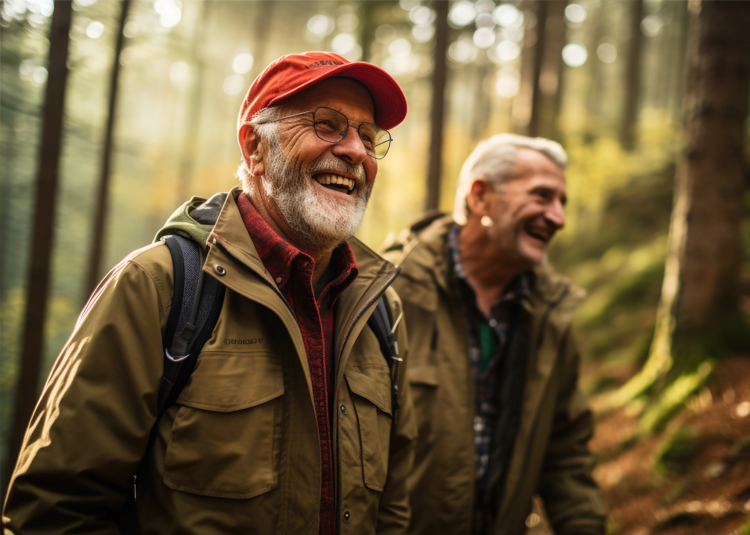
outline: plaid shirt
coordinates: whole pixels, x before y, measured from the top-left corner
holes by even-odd
[[[258,213],[246,196],[242,193],[238,198],[240,213],[261,259],[294,313],[302,334],[312,382],[320,440],[322,468],[319,535],[333,535],[335,531],[335,498],[331,424],[334,386],[334,305],[337,299],[356,277],[358,273],[355,257],[349,244],[345,242],[334,250],[329,268],[335,276],[316,299],[313,286],[314,259],[278,236]]]
[[[485,515],[481,511],[484,492],[486,487],[489,463],[500,412],[497,396],[500,381],[499,370],[513,324],[513,312],[522,299],[529,299],[533,273],[526,270],[510,281],[499,302],[491,307],[489,320],[479,309],[476,302],[476,292],[467,278],[459,257],[459,226],[454,226],[448,237],[452,256],[454,273],[458,282],[461,303],[467,323],[470,362],[472,370],[475,404],[474,430],[475,454],[475,485],[477,496],[475,503],[478,510],[475,516],[474,533],[483,533],[485,529],[484,522]]]

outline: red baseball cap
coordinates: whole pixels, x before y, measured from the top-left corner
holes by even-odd
[[[307,52],[300,54],[292,54],[280,57],[269,65],[252,83],[243,101],[238,117],[237,127],[238,135],[241,127],[260,111],[325,79],[335,76],[343,76],[357,80],[366,86],[374,99],[375,115],[375,123],[385,129],[390,129],[401,123],[406,116],[407,108],[406,98],[396,81],[384,70],[372,64],[364,62],[351,62],[339,55],[328,52]]]

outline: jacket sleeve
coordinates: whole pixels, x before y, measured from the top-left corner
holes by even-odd
[[[28,426],[19,458],[11,478],[3,515],[4,533],[35,534],[81,533],[92,534],[118,534],[115,517],[132,491],[133,476],[144,454],[156,416],[158,391],[162,370],[162,333],[171,303],[171,273],[164,274],[153,268],[144,268],[139,259],[169,254],[165,247],[151,246],[138,258],[133,254],[113,269],[94,292],[80,316],[73,333],[54,364]]]
[[[409,491],[407,481],[412,469],[417,433],[416,420],[408,381],[406,380],[408,360],[408,343],[405,323],[402,318],[397,329],[397,340],[400,356],[404,360],[399,364],[398,377],[399,398],[400,406],[396,423],[392,433],[388,466],[388,475],[383,493],[380,497],[376,532],[382,535],[386,534],[391,535],[406,533],[410,519]],[[388,289],[388,297],[394,320],[402,313],[402,306],[395,291]]]
[[[606,507],[603,495],[592,477],[593,459],[586,445],[593,433],[593,418],[584,397],[578,388],[579,354],[572,334],[569,328],[562,338],[561,349],[561,378],[552,432],[549,440],[539,484],[539,493],[545,503],[546,512],[558,535],[580,534],[603,535],[605,531]]]

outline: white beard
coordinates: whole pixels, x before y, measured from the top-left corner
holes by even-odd
[[[274,200],[279,210],[291,228],[295,231],[310,250],[330,250],[356,233],[362,222],[371,191],[371,186],[367,187],[363,165],[351,165],[327,153],[306,165],[297,167],[284,156],[280,146],[272,141],[269,145],[267,159],[266,172],[262,179],[263,186],[267,195]],[[342,200],[318,191],[313,184],[313,175],[322,170],[341,171],[355,177],[357,184],[350,200]]]

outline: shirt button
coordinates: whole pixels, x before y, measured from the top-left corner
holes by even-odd
[[[226,272],[225,268],[219,265],[216,265],[215,267],[215,271],[216,271],[218,275],[223,276],[227,273]]]
[[[497,321],[493,318],[494,319],[490,319],[489,324],[492,328],[498,327],[497,326]]]
[[[282,277],[277,277],[275,280],[277,284],[280,283],[281,283],[282,279]]]
[[[340,405],[340,410],[342,414],[345,414],[347,411],[347,409],[345,405],[343,404]]]
[[[347,511],[346,511],[343,516],[344,521],[349,521],[350,519],[350,513]]]

